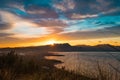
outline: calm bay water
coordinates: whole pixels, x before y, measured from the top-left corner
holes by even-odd
[[[120,65],[120,60],[119,62],[120,58],[120,52],[52,52],[52,54],[59,55],[65,55],[63,56],[47,56],[44,58],[50,59],[59,60],[63,62],[64,63],[62,63],[55,65],[58,69],[59,68],[65,67],[66,70],[73,70],[79,72],[79,71],[83,71],[92,72],[92,73],[96,72],[97,66],[99,62],[100,67],[106,69],[104,70],[109,70],[113,68],[111,67],[117,68],[119,71],[120,69],[119,70]],[[110,66],[111,64],[112,66],[112,67]]]

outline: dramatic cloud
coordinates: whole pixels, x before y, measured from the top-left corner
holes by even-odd
[[[67,23],[64,21],[56,19],[50,19],[46,20],[44,19],[42,20],[36,20],[34,23],[38,24],[38,27],[45,27],[52,33],[58,33],[63,31],[64,29],[64,28],[68,27]]]
[[[79,40],[84,39],[92,39],[107,38],[107,37],[111,38],[115,37],[119,37],[120,23],[120,0],[41,0],[14,0],[0,0],[0,37],[1,37],[0,41],[4,42],[4,39],[8,41],[11,40],[15,41],[23,39],[27,40],[31,38],[33,39],[42,38],[59,38],[63,37],[70,40],[75,39]]]
[[[51,20],[47,19],[49,20],[39,20],[35,22],[37,23],[41,26],[46,27],[63,27],[67,26],[66,23],[60,20],[56,20],[58,19],[54,20],[50,19]]]
[[[119,33],[120,27],[120,26],[114,26],[116,27],[111,27],[97,30],[93,31],[79,31],[73,32],[63,33],[58,36],[64,37],[63,36],[67,39],[72,40],[80,40],[91,39],[104,38],[117,37],[119,37],[120,35],[120,31]]]

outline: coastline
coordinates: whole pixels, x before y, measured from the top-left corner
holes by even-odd
[[[0,71],[3,71],[2,73],[0,72],[0,80],[14,80],[12,79],[17,80],[32,80],[30,79],[35,80],[62,80],[60,79],[67,80],[75,80],[73,79],[78,80],[96,80],[96,79],[81,75],[82,74],[75,74],[74,72],[70,71],[66,71],[64,68],[60,69],[57,68],[53,65],[60,63],[61,63],[61,61],[53,60],[48,60],[44,58],[44,57],[48,55],[50,53],[44,53],[40,58],[40,54],[34,55],[32,55],[20,56],[11,51],[11,52],[8,53],[8,54],[0,56],[0,62],[1,68],[0,66]],[[8,74],[3,73],[4,71],[5,69],[5,72],[10,73]],[[2,60],[5,60],[3,64],[3,62],[1,63]],[[8,64],[9,61],[13,61],[12,62]],[[9,71],[8,69],[9,67]]]

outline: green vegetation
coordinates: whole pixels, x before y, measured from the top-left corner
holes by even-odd
[[[36,59],[26,57],[22,56],[18,56],[14,51],[9,52],[11,53],[1,55],[0,58],[0,80],[96,80],[91,78],[90,78],[80,75],[76,74],[71,71],[72,72],[68,71],[70,72],[64,70],[64,68],[60,69],[58,69],[53,66],[54,62],[49,60],[42,59],[39,61]]]

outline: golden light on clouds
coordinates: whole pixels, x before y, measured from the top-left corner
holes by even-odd
[[[16,9],[11,9],[11,12],[9,9],[4,10],[0,10],[0,47],[13,47],[32,46],[48,45],[52,45],[55,43],[69,43],[72,45],[92,45],[105,44],[120,45],[119,29],[120,29],[119,25],[120,25],[119,21],[116,16],[110,17],[106,17],[98,19],[95,18],[93,19],[76,20],[76,19],[71,20],[57,19],[51,18],[45,17],[47,18],[42,18],[42,16],[37,15],[36,18],[34,14],[33,16],[30,15],[24,10],[20,8],[20,10]],[[94,15],[86,14],[88,15],[75,14],[71,14],[73,18],[89,18],[96,17],[99,15]],[[57,5],[57,7],[64,11],[62,4],[61,6]],[[47,13],[43,12],[39,11],[41,12],[36,12],[39,13],[45,14]],[[71,5],[73,3],[71,3],[67,5]],[[71,10],[74,6],[70,8]],[[111,26],[109,25],[114,24]],[[67,9],[66,7],[65,10]],[[101,24],[103,25],[98,25]],[[16,15],[15,13],[16,11]],[[70,15],[69,16],[70,18]]]

